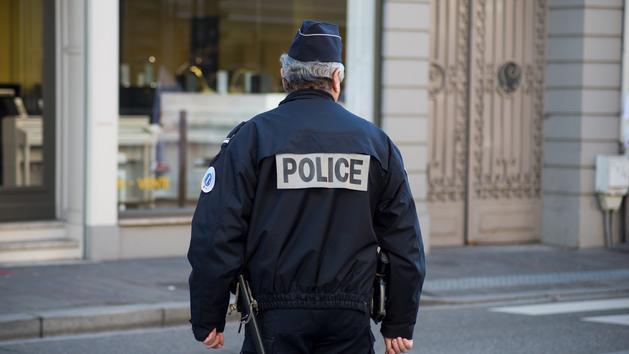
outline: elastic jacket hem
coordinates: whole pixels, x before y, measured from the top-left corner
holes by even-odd
[[[350,309],[368,312],[368,299],[360,295],[345,293],[338,293],[328,294],[322,293],[318,294],[302,293],[291,293],[287,294],[263,294],[256,296],[256,298],[260,311],[276,309],[340,309]]]

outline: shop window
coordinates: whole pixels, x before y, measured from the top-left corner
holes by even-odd
[[[43,133],[44,127],[42,115],[43,108],[42,71],[43,44],[42,39],[43,29],[42,0],[0,0],[0,186],[5,188],[41,186],[43,181]]]
[[[285,95],[282,91],[279,56],[287,50],[296,30],[304,19],[313,19],[337,23],[345,38],[346,1],[330,0],[179,0],[120,0],[120,96],[118,192],[120,210],[172,209],[193,207],[200,192],[200,181],[225,136],[235,125],[277,105]]]
[[[38,220],[51,219],[55,217],[55,73],[55,31],[54,2],[41,0],[0,0],[0,222],[9,221]]]

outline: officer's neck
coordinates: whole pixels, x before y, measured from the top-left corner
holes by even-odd
[[[331,94],[335,102],[338,102],[338,100],[340,96],[340,90],[338,91],[330,90],[326,90],[327,92]]]
[[[336,90],[334,88],[328,89],[318,88],[314,90],[317,90],[322,91],[328,93],[333,98],[335,102],[338,102],[338,100],[340,96],[340,89]]]
[[[336,102],[339,100],[340,92],[329,89],[315,88],[303,88],[298,90],[288,92],[287,100],[289,101],[298,97],[315,95],[318,96],[332,98]]]

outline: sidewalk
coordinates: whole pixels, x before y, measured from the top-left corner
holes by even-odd
[[[597,294],[629,293],[629,249],[621,249],[570,250],[541,245],[518,245],[514,246],[495,246],[437,249],[432,251],[428,260],[428,274],[423,293],[423,301],[439,303],[466,303],[545,298],[558,299],[562,297],[589,296]]]
[[[187,278],[190,268],[184,257],[176,258],[103,262],[82,262],[49,265],[0,267],[0,340],[152,326],[165,326],[188,323],[188,301]],[[629,252],[600,250],[572,251],[540,245],[519,245],[433,249],[428,258],[428,274],[422,298],[424,305],[436,304],[486,302],[520,299],[550,298],[629,293]]]

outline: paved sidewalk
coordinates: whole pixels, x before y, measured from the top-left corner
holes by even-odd
[[[186,323],[188,318],[188,300],[187,279],[190,269],[185,258],[174,258],[104,262],[82,262],[28,266],[0,266],[0,339],[32,337],[147,326],[162,326]],[[433,303],[462,303],[584,295],[629,292],[629,252],[601,250],[574,251],[540,245],[518,245],[433,249],[428,258],[428,276],[425,284],[423,300],[426,305]]]
[[[629,252],[618,249],[614,250],[598,249],[577,251],[541,245],[517,245],[515,246],[494,246],[438,249],[431,253],[428,260],[428,274],[424,289],[424,299],[440,303],[457,303],[497,301],[519,299],[554,298],[620,292],[629,292]]]

